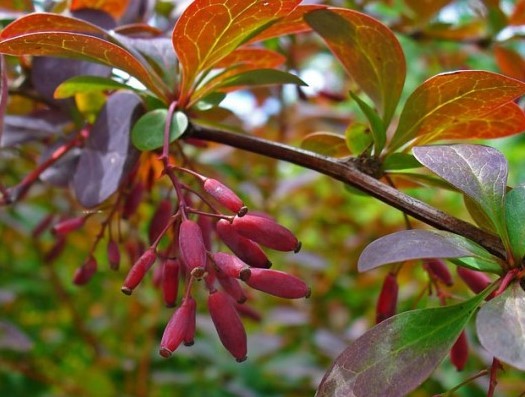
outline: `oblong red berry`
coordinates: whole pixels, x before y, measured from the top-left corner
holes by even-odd
[[[207,178],[204,182],[203,187],[205,191],[209,194],[222,205],[226,208],[242,216],[246,213],[247,209],[244,205],[243,201],[230,189],[219,181],[215,179]]]
[[[122,213],[122,219],[129,219],[133,215],[134,215],[138,208],[142,200],[144,193],[145,187],[143,183],[139,181],[133,186],[131,190],[127,196],[123,206]]]
[[[180,262],[176,259],[167,259],[163,265],[162,283],[163,297],[164,301],[167,307],[172,307],[176,306],[177,296],[178,296],[179,278]]]
[[[176,309],[165,328],[161,341],[159,351],[160,355],[168,359],[179,346],[183,341],[186,335],[188,329],[191,325],[195,318],[193,314],[195,306],[195,302],[193,298],[189,297],[184,299],[180,307]]]
[[[113,270],[117,270],[119,269],[121,257],[119,247],[117,243],[112,239],[110,239],[107,246],[107,256],[110,268]]]
[[[382,287],[377,303],[376,308],[376,324],[381,322],[394,315],[396,312],[398,296],[398,285],[396,277],[390,272],[385,278]]]
[[[54,225],[52,229],[53,233],[57,235],[64,235],[79,229],[85,224],[86,218],[85,216],[78,216],[80,217],[75,217],[63,220]]]
[[[158,205],[151,219],[148,231],[148,235],[150,244],[154,243],[164,230],[168,223],[172,214],[172,205],[171,201],[167,199],[162,199]]]
[[[133,291],[142,280],[147,272],[151,267],[154,263],[156,259],[156,253],[154,248],[149,248],[144,252],[134,264],[131,268],[128,273],[121,289],[122,292],[127,295],[131,295]]]
[[[220,291],[211,292],[208,298],[208,306],[209,312],[222,344],[235,358],[239,362],[245,361],[247,354],[247,338],[245,330],[239,315],[230,296]]]
[[[453,365],[456,367],[457,371],[461,371],[465,366],[467,362],[468,358],[468,341],[466,336],[465,331],[462,331],[460,335],[452,347],[450,353],[450,359]]]
[[[189,312],[188,318],[188,322],[185,333],[183,338],[183,342],[185,346],[190,346],[194,344],[194,340],[196,329],[196,302],[191,296],[188,300]]]
[[[232,252],[244,262],[253,267],[267,268],[271,267],[271,262],[265,253],[257,243],[247,238],[240,235],[235,229],[230,222],[224,219],[220,219],[216,225],[216,231],[219,237],[228,247]]]
[[[485,289],[491,282],[489,277],[485,273],[473,270],[458,266],[457,268],[457,272],[460,277],[471,290],[475,293],[479,293]]]
[[[254,321],[259,322],[263,319],[262,318],[261,314],[252,307],[246,304],[247,303],[241,304],[235,302],[235,306],[241,317],[244,317],[249,318]]]
[[[226,293],[227,292],[237,303],[244,303],[247,299],[241,286],[238,280],[219,271],[215,272],[216,278]]]
[[[449,270],[443,260],[437,259],[426,259],[423,263],[427,270],[434,276],[445,284],[445,285],[449,286],[453,285],[453,281],[452,276]]]
[[[193,269],[198,268],[204,269],[206,266],[206,250],[201,229],[197,223],[186,218],[181,224],[179,230],[179,247],[181,259],[188,272],[191,273]]]
[[[199,215],[197,219],[197,222],[201,230],[203,237],[204,244],[207,250],[210,251],[212,246],[212,239],[213,225],[212,220],[210,216],[203,215]]]
[[[294,299],[309,297],[311,292],[306,283],[297,277],[281,271],[269,269],[252,268],[250,277],[246,282],[246,284],[253,288],[281,298]]]
[[[74,284],[79,285],[84,285],[88,283],[96,272],[97,270],[97,262],[93,256],[90,256],[81,266],[76,269],[73,279]]]
[[[268,218],[248,214],[242,217],[235,217],[232,225],[239,234],[271,249],[282,251],[291,251],[298,252],[300,248],[300,243],[293,233],[288,229],[274,221]]]
[[[231,277],[237,278],[246,281],[250,277],[251,273],[250,269],[247,264],[243,262],[235,256],[226,253],[218,252],[213,254],[213,259],[214,263],[218,266],[219,270],[225,274]]]

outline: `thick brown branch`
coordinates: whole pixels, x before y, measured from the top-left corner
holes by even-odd
[[[251,136],[197,126],[192,126],[190,133],[192,137],[224,144],[247,151],[296,164],[309,169],[317,171],[358,189],[407,214],[425,223],[438,229],[449,231],[468,238],[476,242],[497,256],[504,258],[505,252],[500,240],[495,236],[484,231],[467,222],[463,221],[430,206],[391,187],[362,172],[349,162],[344,162],[301,149]]]

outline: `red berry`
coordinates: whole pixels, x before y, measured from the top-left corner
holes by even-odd
[[[376,308],[376,322],[377,324],[383,321],[392,316],[396,313],[398,294],[398,285],[397,281],[396,276],[390,273],[385,277],[382,287],[378,300]]]
[[[252,268],[250,277],[246,282],[246,284],[253,288],[281,298],[294,299],[309,297],[311,292],[308,286],[300,279],[294,276],[278,270],[256,268]]]
[[[192,220],[186,219],[181,224],[179,230],[179,246],[181,259],[189,273],[191,273],[193,269],[198,268],[204,269],[206,266],[206,248],[204,244],[202,232],[198,224]]]
[[[97,263],[94,257],[90,256],[76,271],[74,275],[73,280],[74,284],[79,285],[84,285],[88,283],[96,272],[97,268]]]
[[[473,270],[458,266],[457,268],[457,272],[460,277],[475,294],[479,293],[485,289],[491,282],[489,277],[485,273]]]
[[[70,218],[59,222],[53,226],[52,230],[54,234],[59,235],[64,235],[79,229],[85,224],[86,218],[84,215],[79,217]]]
[[[300,248],[300,243],[291,231],[283,226],[268,218],[249,214],[242,217],[235,217],[232,224],[235,230],[241,235],[271,249],[282,251],[291,251],[298,252]]]
[[[424,265],[430,273],[440,280],[446,285],[449,286],[453,285],[453,281],[452,276],[448,268],[442,260],[438,259],[428,259],[424,261]]]
[[[178,293],[179,275],[180,262],[176,259],[167,259],[164,263],[163,267],[162,282],[163,295],[164,301],[167,307],[172,307],[176,306],[176,302]]]
[[[150,244],[154,243],[164,230],[168,223],[172,214],[172,206],[171,201],[167,199],[160,200],[160,202],[155,211],[153,215],[149,226],[148,235]]]
[[[188,302],[189,308],[189,318],[185,333],[184,335],[183,342],[185,346],[190,346],[194,344],[194,340],[196,328],[196,304],[195,300],[190,297]]]
[[[239,362],[246,360],[247,350],[247,338],[245,330],[239,315],[230,296],[220,291],[215,291],[210,294],[208,298],[208,307],[211,317],[221,341],[224,346],[235,358]]]
[[[450,353],[450,357],[452,364],[456,367],[457,371],[461,371],[465,366],[468,359],[468,341],[466,337],[465,331],[462,331],[460,335],[456,341],[451,349]]]
[[[240,303],[244,303],[247,299],[241,286],[238,280],[223,273],[219,271],[215,272],[217,280],[222,287],[236,302]]]
[[[170,357],[183,341],[187,333],[188,328],[192,327],[192,323],[195,319],[194,313],[195,311],[195,302],[193,298],[189,297],[184,300],[179,308],[174,312],[165,329],[161,340],[159,354],[166,358]]]
[[[249,278],[251,273],[250,269],[247,264],[243,262],[235,256],[228,254],[220,252],[213,254],[213,260],[218,267],[220,271],[227,275],[231,277],[238,278],[245,281]]]
[[[230,189],[220,182],[214,179],[209,178],[204,181],[203,187],[205,191],[226,208],[242,216],[247,213],[247,209],[241,199]]]
[[[113,270],[118,270],[120,265],[120,260],[121,258],[118,244],[112,239],[108,241],[107,250],[107,255],[110,267]]]
[[[271,262],[259,245],[255,242],[247,238],[240,235],[235,229],[229,221],[222,219],[217,222],[216,227],[217,234],[226,245],[230,248],[233,253],[250,266],[254,267],[267,268],[271,267]]]
[[[121,289],[124,294],[130,295],[137,286],[142,280],[145,275],[154,263],[156,259],[156,253],[154,248],[148,248],[142,255],[134,264],[129,271]]]
[[[142,200],[145,188],[143,182],[137,182],[133,187],[127,197],[124,203],[122,211],[122,219],[129,219],[133,215],[134,215],[138,208]]]
[[[210,251],[212,246],[211,240],[213,229],[213,225],[212,220],[210,216],[200,215],[199,215],[197,219],[197,222],[202,232],[204,244],[207,250]]]

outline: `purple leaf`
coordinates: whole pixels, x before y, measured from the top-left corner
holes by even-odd
[[[472,314],[491,290],[486,291],[467,301],[451,306],[410,311],[391,317],[377,325],[355,341],[337,358],[325,375],[316,393],[316,397],[367,397],[376,396],[403,397],[420,385],[428,377],[447,354]]]
[[[66,123],[71,122],[63,113],[55,111],[45,111],[36,113],[31,116],[20,116],[8,115],[3,118],[4,127],[4,131],[3,135],[0,139],[0,147],[8,147],[24,143],[30,141],[55,135],[61,132]]]
[[[73,188],[80,203],[86,207],[92,207],[101,203],[117,190],[120,184],[127,175],[137,158],[139,153],[130,144],[130,129],[134,122],[139,118],[143,111],[140,98],[135,94],[124,92],[119,92],[110,97],[101,112],[92,128],[84,150],[81,156],[73,181]]]
[[[500,295],[486,303],[479,312],[476,321],[477,333],[482,346],[499,359],[521,370],[525,370],[525,335],[524,331],[525,327],[525,293],[518,283],[513,283]]]
[[[497,272],[501,271],[497,259],[477,244],[463,237],[450,232],[423,230],[404,230],[383,237],[369,244],[363,251],[358,261],[358,268],[360,272],[367,271],[383,265],[417,259],[442,258],[459,258],[472,257],[476,259],[475,263],[469,263],[469,267],[479,270]]]
[[[79,148],[74,148],[67,153],[54,164],[43,171],[40,176],[40,180],[52,185],[60,187],[67,187],[73,178],[82,150]],[[40,159],[39,163],[42,163],[48,159],[49,159],[56,149],[65,144],[65,140],[59,140],[45,150]]]
[[[504,202],[507,180],[508,166],[505,157],[497,150],[486,146],[461,144],[463,145],[446,145],[414,147],[413,152],[417,160],[432,171],[477,202],[493,223],[502,238],[507,239],[507,233],[504,220]]]

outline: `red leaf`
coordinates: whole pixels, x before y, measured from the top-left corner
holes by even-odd
[[[308,13],[317,10],[327,8],[323,5],[300,5],[288,15],[280,19],[262,32],[250,40],[251,43],[285,35],[309,32],[313,29],[309,26],[304,19],[304,16]]]
[[[415,15],[415,19],[419,22],[423,22],[427,21],[431,18],[440,10],[448,4],[452,2],[452,0],[405,0],[406,5],[408,6]]]
[[[53,16],[46,14],[32,14],[34,15],[18,19],[6,27],[0,35],[0,52],[10,55],[19,56],[25,55],[42,56],[53,56],[80,59],[100,63],[120,69],[135,77],[160,98],[167,102],[169,98],[169,90],[158,76],[127,50],[102,38],[91,36],[95,34],[104,37],[109,37],[105,31],[84,21],[72,18]]]
[[[227,69],[222,73],[220,73],[209,81],[202,87],[197,90],[192,96],[188,106],[190,106],[210,93],[216,90],[222,85],[224,81],[233,76],[243,72],[259,69],[263,69],[276,68],[284,63],[287,59],[282,55],[273,51],[261,48],[240,47],[231,53],[217,63],[213,68],[222,68]]]
[[[106,31],[91,23],[80,19],[49,13],[36,13],[23,16],[7,26],[1,31],[0,36],[2,40],[19,36],[30,33],[53,32],[60,32],[79,33],[95,35],[104,38],[108,38],[109,36]]]
[[[483,71],[459,71],[450,73],[439,74],[426,81],[414,91],[407,101],[401,115],[398,127],[390,146],[391,151],[396,149],[417,137],[418,143],[434,141],[440,139],[463,138],[461,139],[503,136],[519,132],[523,127],[523,115],[513,105],[508,103],[525,94],[525,83],[495,73]],[[499,108],[505,106],[504,110]]]
[[[349,74],[359,86],[373,101],[381,113],[386,125],[390,121],[398,102],[404,83],[406,72],[405,60],[401,46],[392,31],[384,25],[373,18],[355,11],[345,9],[334,8],[327,10],[319,10],[308,13],[305,17],[306,21],[322,36],[331,50],[338,58]]]
[[[218,62],[252,37],[257,33],[279,18],[287,15],[295,9],[300,0],[257,0],[249,2],[245,0],[225,0],[217,1],[211,4],[210,0],[195,0],[185,11],[178,20],[172,35],[173,44],[180,61],[182,72],[182,80],[179,101],[180,106],[186,106],[192,93],[192,87],[198,75],[214,67]]]
[[[508,22],[512,25],[525,25],[525,0],[518,0],[516,4],[513,12]]]
[[[72,0],[70,8],[71,11],[74,11],[86,8],[100,10],[105,12],[117,19],[121,17],[127,9],[130,0],[103,0],[105,1],[97,0]]]
[[[499,46],[494,47],[494,55],[498,66],[502,73],[510,77],[515,78],[522,81],[525,81],[525,59],[517,52],[513,50]]]

